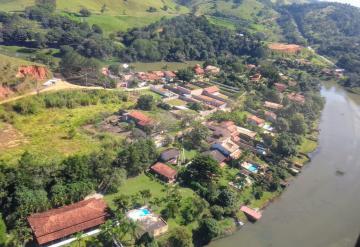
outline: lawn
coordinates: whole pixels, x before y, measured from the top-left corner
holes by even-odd
[[[168,186],[155,179],[149,177],[144,174],[142,174],[136,177],[127,179],[125,183],[119,188],[117,193],[113,194],[106,195],[105,198],[106,202],[112,207],[114,206],[113,201],[116,197],[122,194],[127,195],[133,195],[137,193],[142,190],[146,190],[149,189],[151,193],[153,198],[158,197],[158,198],[165,197],[168,189]],[[195,193],[191,190],[186,188],[180,188],[179,190],[183,198],[189,197],[193,197]]]
[[[302,143],[299,148],[299,152],[307,154],[312,152],[316,150],[317,146],[317,142],[309,139],[308,138],[304,138]]]
[[[173,100],[168,100],[166,103],[172,106],[184,106],[188,103],[184,101],[179,99],[171,99]]]
[[[13,126],[24,135],[27,142],[15,147],[3,150],[0,150],[0,158],[11,163],[15,162],[25,150],[50,159],[62,157],[73,154],[89,153],[99,148],[104,140],[100,140],[97,136],[93,136],[86,133],[81,127],[88,122],[101,117],[105,114],[110,114],[125,106],[116,104],[100,105],[81,107],[73,109],[47,109],[42,111],[35,115],[16,115]],[[68,132],[72,129],[76,129],[76,135],[71,139],[68,138]]]

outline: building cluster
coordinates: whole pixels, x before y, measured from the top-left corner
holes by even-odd
[[[102,68],[101,73],[106,76],[114,80],[115,80],[116,84],[118,88],[123,88],[142,87],[151,85],[156,84],[164,84],[173,82],[177,76],[177,71],[165,70],[142,72],[134,72],[129,69],[129,65],[124,65],[126,68],[126,72],[115,75],[111,73],[110,69],[106,67]],[[216,75],[220,72],[220,68],[210,65],[209,65],[204,68],[199,64],[198,64],[193,67],[193,71],[197,78],[200,79],[204,78],[205,76]]]

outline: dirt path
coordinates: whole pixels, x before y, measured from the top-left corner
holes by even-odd
[[[0,141],[1,139],[0,146],[0,150],[10,148],[15,147],[27,142],[27,141],[23,134],[21,133],[12,126],[12,125],[3,123],[5,124],[1,124],[0,129]]]
[[[60,80],[62,81],[57,81],[55,85],[49,86],[42,89],[38,91],[35,90],[31,92],[18,96],[14,97],[1,101],[0,100],[0,104],[3,104],[15,101],[19,99],[38,94],[38,93],[42,93],[54,91],[68,90],[75,89],[96,90],[103,89],[105,88],[99,87],[88,87],[71,84],[71,83],[64,81]]]

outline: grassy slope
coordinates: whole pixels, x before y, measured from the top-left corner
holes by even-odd
[[[280,29],[276,22],[276,18],[278,17],[278,13],[272,9],[266,6],[259,1],[249,0],[245,0],[239,5],[234,5],[232,1],[218,0],[216,4],[212,1],[195,1],[192,7],[194,9],[196,9],[196,14],[200,15],[204,14],[208,15],[211,22],[220,26],[226,27],[231,29],[235,29],[237,25],[241,27],[245,27],[240,21],[233,18],[238,18],[248,23],[250,31],[257,32],[263,32],[266,36],[267,39],[275,41],[279,40],[280,33]],[[228,17],[216,17],[212,16],[216,11]]]
[[[75,19],[81,21],[83,18],[73,15],[78,12],[80,9],[85,7],[91,11],[92,15],[90,17],[83,19],[91,24],[97,24],[101,26],[106,33],[117,31],[123,31],[129,28],[143,26],[147,25],[158,20],[163,17],[169,17],[188,12],[186,7],[175,8],[177,6],[173,0],[130,0],[126,1],[120,0],[74,0],[70,1],[66,0],[57,0],[57,10],[65,14],[70,14]],[[0,0],[1,10],[8,11],[22,11],[25,7],[33,5],[35,1],[33,0]],[[151,13],[147,11],[149,7],[153,7],[157,8],[157,12]],[[100,11],[103,5],[107,5],[106,10],[103,14]],[[169,8],[167,11],[161,10],[165,5]]]
[[[99,148],[104,141],[97,137],[86,133],[81,127],[89,121],[93,120],[105,113],[113,113],[126,105],[112,104],[100,104],[92,106],[82,107],[71,109],[45,109],[34,115],[15,115],[13,126],[24,135],[26,142],[16,147],[0,150],[0,159],[11,162],[16,161],[24,151],[29,151],[37,155],[50,158],[61,158],[67,155],[78,153],[88,153]],[[76,129],[76,136],[72,139],[67,138],[69,130],[73,128]]]
[[[0,85],[2,85],[4,83],[8,83],[12,81],[17,73],[18,69],[18,67],[22,65],[26,65],[30,64],[30,62],[20,59],[7,56],[0,54]]]

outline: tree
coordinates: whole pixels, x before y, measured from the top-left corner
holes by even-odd
[[[82,17],[87,17],[91,16],[91,12],[86,8],[82,8],[79,12],[80,13]]]
[[[124,213],[130,209],[131,201],[131,200],[130,196],[122,194],[120,195],[114,199],[114,204],[115,204],[118,211]]]
[[[221,206],[226,207],[232,208],[236,206],[237,202],[237,198],[236,194],[232,191],[225,187],[225,188],[220,189],[220,192],[217,199],[217,204]]]
[[[192,103],[189,103],[188,106],[189,109],[199,112],[199,111],[203,110],[203,108],[201,104],[196,102]]]
[[[295,155],[297,151],[296,147],[296,143],[292,137],[289,134],[285,133],[281,133],[278,137],[274,143],[273,147],[273,151],[283,157],[287,157],[290,156]],[[275,144],[275,148],[274,146]]]
[[[125,147],[118,154],[116,159],[114,162],[115,166],[121,167],[127,170],[128,174],[132,176],[137,175],[147,169],[149,165],[153,164],[157,157],[157,151],[156,147],[154,143],[151,139],[140,139]]]
[[[170,246],[173,247],[191,247],[193,246],[192,241],[192,237],[191,235],[185,227],[177,227],[170,232],[170,236],[168,241]]]
[[[197,238],[201,243],[201,244],[206,245],[213,239],[217,237],[221,234],[221,230],[219,224],[216,220],[211,218],[207,218],[207,219],[202,220],[196,234]]]
[[[149,189],[145,189],[140,191],[139,192],[139,193],[144,201],[144,204],[146,204],[146,202],[150,199],[152,195],[150,190]]]
[[[304,116],[302,114],[298,113],[297,112],[290,120],[290,130],[291,132],[299,135],[303,135],[306,134],[307,129],[307,125],[306,125]]]
[[[194,71],[190,68],[186,68],[188,69],[182,69],[178,70],[177,74],[177,78],[180,80],[185,81],[191,81],[194,77],[195,76]]]
[[[192,128],[189,132],[185,134],[184,138],[185,144],[191,148],[201,148],[202,146],[203,141],[204,141],[210,136],[210,132],[208,128],[200,123],[196,122],[197,123],[194,123]]]
[[[5,223],[2,218],[2,216],[0,213],[0,246],[4,246],[6,242],[7,238],[6,227]]]
[[[221,170],[217,162],[212,157],[205,155],[199,155],[194,159],[188,167],[184,174],[184,180],[190,183],[194,181],[205,185],[217,180],[218,179],[220,174],[221,174]]]
[[[151,95],[141,95],[137,101],[136,109],[137,108],[146,111],[150,111],[154,109],[156,105],[156,103],[153,96]]]

